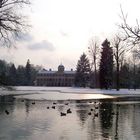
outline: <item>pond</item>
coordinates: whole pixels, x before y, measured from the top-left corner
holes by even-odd
[[[0,140],[47,140],[92,140],[96,139],[105,140],[118,140],[122,139],[127,140],[140,140],[140,123],[139,119],[140,115],[140,100],[131,99],[127,100],[111,99],[113,98],[107,99],[95,99],[73,100],[37,100],[38,98],[32,99],[36,95],[32,95],[32,98],[24,98],[19,95],[17,99],[15,96],[0,96]]]

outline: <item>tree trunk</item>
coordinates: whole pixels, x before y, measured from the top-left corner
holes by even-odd
[[[117,71],[115,72],[117,72],[116,77],[116,90],[119,91],[120,87],[120,79],[119,66],[119,60],[118,49],[117,47],[117,50],[116,54],[117,52],[116,59],[116,63],[117,67],[116,65],[117,69],[116,67]]]
[[[95,70],[95,88],[97,88],[97,75],[96,64],[96,60],[94,64]]]

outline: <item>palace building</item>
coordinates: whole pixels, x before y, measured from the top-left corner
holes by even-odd
[[[36,85],[39,86],[72,86],[74,85],[75,71],[74,72],[72,68],[70,71],[65,71],[65,68],[62,64],[58,66],[58,70],[56,71],[52,71],[51,69],[47,70],[44,69],[39,71],[37,75],[36,81]]]

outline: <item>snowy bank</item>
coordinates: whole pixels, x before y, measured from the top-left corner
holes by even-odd
[[[120,91],[116,91],[115,89],[109,90],[94,89],[86,88],[65,87],[44,87],[26,86],[17,86],[19,87],[14,87],[15,90],[9,90],[0,88],[0,94],[1,96],[6,95],[14,95],[15,98],[20,98],[38,100],[75,100],[92,99],[109,99],[121,97],[121,98],[128,97],[134,97],[138,99],[138,96],[140,99],[140,90],[136,90],[120,89]]]
[[[18,86],[13,88],[16,90],[10,90],[12,91],[6,90],[2,90],[4,89],[0,88],[0,95],[13,95],[30,94],[43,93],[54,92],[65,93],[86,94],[97,94],[114,95],[140,95],[140,89],[135,90],[131,89],[130,90],[126,89],[121,89],[118,91],[114,90],[116,89],[106,90],[96,89],[84,88],[68,87],[43,87],[27,86]]]

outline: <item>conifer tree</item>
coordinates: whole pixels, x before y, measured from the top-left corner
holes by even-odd
[[[81,87],[86,87],[88,85],[89,81],[90,71],[91,73],[90,65],[89,61],[85,53],[83,53],[80,58],[80,60],[78,60],[76,71],[75,80],[75,85]]]
[[[8,80],[8,84],[14,86],[16,85],[17,74],[16,69],[14,64],[13,63],[10,67],[9,71],[9,75],[8,78],[9,76]]]
[[[25,71],[26,81],[25,85],[29,85],[27,86],[31,85],[31,67],[30,60],[28,59],[26,64]]]
[[[106,39],[102,44],[103,47],[101,53],[101,57],[99,70],[100,82],[100,88],[104,88],[107,89],[112,87],[112,83],[113,71],[113,51],[111,47],[110,46],[110,42]]]
[[[19,65],[17,69],[17,85],[25,85],[26,84],[25,71],[25,67],[21,65]]]
[[[7,85],[7,65],[6,61],[2,60],[0,60],[0,85]]]

